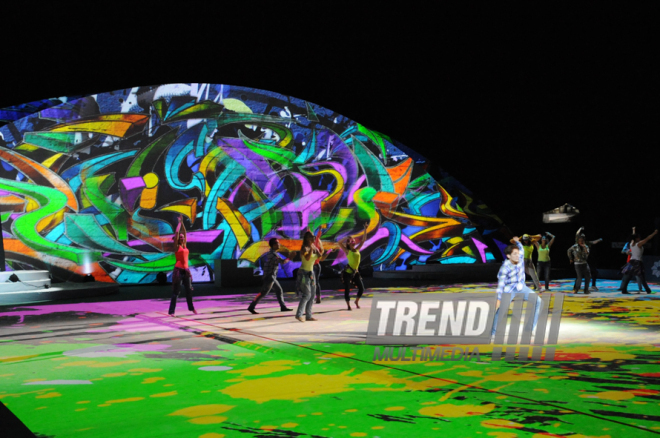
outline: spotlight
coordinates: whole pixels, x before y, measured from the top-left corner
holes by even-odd
[[[16,274],[11,274],[8,279],[10,281],[16,283],[14,282],[19,282],[20,280],[17,276]]]
[[[83,282],[95,282],[95,278],[90,274],[88,274],[83,277]]]

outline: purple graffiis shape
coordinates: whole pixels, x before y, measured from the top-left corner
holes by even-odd
[[[309,182],[306,177],[300,174],[294,172],[293,176],[300,182],[302,190],[302,195],[305,196],[309,194],[312,190],[311,184]]]
[[[421,247],[415,243],[407,236],[402,234],[401,241],[405,243],[407,246],[409,251],[413,251],[419,253],[419,254],[430,255],[434,253],[425,249]]]
[[[287,237],[294,238],[299,238],[301,231],[300,220],[298,212],[294,211],[284,211],[283,216],[282,222],[283,226],[279,228]]]
[[[122,202],[128,209],[132,210],[134,207],[137,200],[141,195],[143,190],[146,186],[142,177],[133,177],[120,180],[119,187],[120,195]]]
[[[120,187],[125,190],[132,190],[147,187],[142,177],[138,176],[139,177],[134,177],[124,178],[120,180]]]
[[[300,228],[305,229],[308,225],[310,218],[313,219],[317,217],[321,214],[321,201],[328,196],[328,192],[316,190],[296,200],[279,209],[283,212],[300,212],[302,216],[302,219]],[[286,224],[283,228],[281,229],[286,229]]]
[[[246,176],[262,190],[263,190],[271,177],[273,172],[266,159],[252,151],[245,145],[241,139],[229,138],[223,138],[218,144],[231,158],[246,169]]]
[[[506,260],[505,250],[507,246],[507,245],[503,243],[496,239],[493,239],[493,240],[500,250],[505,260]]]
[[[53,119],[58,121],[65,120],[76,120],[81,118],[78,112],[70,109],[60,108],[55,107],[42,110],[40,113],[40,118]]]
[[[472,239],[480,254],[482,259],[483,263],[486,263],[486,257],[485,250],[488,246],[474,238],[472,238]]]
[[[4,190],[0,190],[0,196],[5,196],[10,195],[13,193]]]

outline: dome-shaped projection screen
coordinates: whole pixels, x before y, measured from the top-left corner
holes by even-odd
[[[239,259],[243,265],[259,267],[271,237],[278,237],[283,247],[298,251],[304,231],[322,230],[325,249],[337,247],[336,241],[348,235],[360,236],[366,224],[367,236],[362,251],[363,264],[378,270],[409,269],[412,265],[432,263],[487,263],[499,259],[508,233],[498,218],[466,188],[441,170],[437,181],[427,172],[429,164],[424,157],[385,135],[318,105],[272,92],[237,86],[192,83],[141,87],[82,97],[52,99],[0,111],[8,124],[0,128],[0,207],[7,269],[49,269],[55,278],[70,280],[91,273],[97,281],[125,283],[152,283],[160,272],[170,273],[175,263],[172,238],[180,214],[188,230],[191,269],[194,281],[211,281],[216,259]],[[337,250],[324,263],[338,269],[347,259]],[[286,263],[280,275],[290,277],[300,263]],[[463,163],[437,163],[444,167]]]

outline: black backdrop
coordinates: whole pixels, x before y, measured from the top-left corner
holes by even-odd
[[[589,239],[602,237],[607,241],[597,249],[605,267],[619,266],[622,259],[609,243],[624,240],[633,224],[643,233],[650,233],[660,212],[656,191],[660,185],[658,166],[658,56],[655,11],[633,3],[622,7],[609,3],[530,8],[471,5],[459,10],[440,5],[429,7],[401,5],[390,8],[338,2],[283,2],[228,5],[224,2],[135,3],[106,5],[103,10],[72,8],[52,3],[31,8],[4,7],[2,63],[3,86],[0,107],[48,97],[93,93],[134,86],[183,81],[226,83],[271,90],[315,102],[389,135],[430,158],[481,197],[517,234],[550,231],[561,236],[553,252],[556,263],[566,263],[565,251],[579,225],[586,225]],[[547,227],[541,223],[542,212],[568,202],[583,212],[577,224]]]

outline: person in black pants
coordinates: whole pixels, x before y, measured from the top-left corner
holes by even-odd
[[[266,259],[263,272],[263,284],[260,292],[251,303],[247,310],[253,314],[258,314],[255,309],[260,300],[268,294],[273,287],[275,287],[275,292],[281,311],[291,311],[291,308],[287,308],[283,298],[283,289],[277,280],[277,276],[279,265],[286,263],[295,255],[295,252],[290,252],[285,247],[285,253],[289,254],[287,259],[280,259],[277,254],[280,248],[280,244],[278,238],[271,238],[269,241],[270,251],[265,255]]]
[[[335,249],[331,249],[326,251],[325,251],[323,255],[316,261],[313,267],[313,270],[316,281],[316,289],[315,294],[316,298],[315,302],[320,305],[321,301],[321,294],[320,277],[322,269],[321,268],[320,262],[323,262]],[[318,248],[322,247],[321,236],[322,230],[326,228],[324,224],[317,232],[314,245]],[[296,288],[298,294],[299,285],[297,283]]]
[[[589,291],[598,291],[596,284],[598,276],[597,263],[598,265],[597,251],[594,257],[593,250],[593,246],[603,241],[603,239],[601,238],[599,239],[587,242],[591,249],[589,256],[588,261],[591,277],[592,286]],[[576,238],[584,231],[584,227],[581,227],[576,234]]]
[[[622,270],[623,276],[621,287],[623,294],[630,294],[627,290],[627,286],[633,276],[635,275],[639,277],[644,288],[649,295],[653,293],[646,281],[645,276],[644,267],[642,259],[644,247],[643,246],[658,233],[657,228],[653,233],[642,240],[639,234],[635,234],[632,236],[631,249],[631,260],[626,264]]]
[[[180,285],[183,284],[186,294],[188,309],[195,314],[197,313],[193,305],[192,297],[191,274],[189,268],[189,251],[187,247],[187,236],[185,227],[181,216],[178,217],[178,224],[174,238],[174,242],[175,258],[176,262],[173,270],[172,279],[173,292],[168,313],[170,316],[174,316],[176,304],[180,289]]]
[[[587,261],[589,254],[589,248],[585,242],[585,238],[583,234],[578,234],[576,237],[576,244],[569,248],[567,254],[572,265],[573,263],[576,271],[576,280],[573,289],[573,293],[578,293],[581,285],[583,277],[585,281],[584,294],[590,294],[589,287],[590,280],[591,278],[589,266]]]
[[[342,241],[337,242],[346,255],[348,260],[348,264],[342,274],[342,279],[345,289],[345,299],[347,306],[347,310],[352,310],[350,303],[350,293],[351,285],[355,285],[358,289],[358,294],[354,304],[359,310],[359,301],[364,291],[364,287],[361,276],[359,272],[359,268],[361,260],[360,250],[366,240],[367,230],[367,224],[365,224],[363,234],[359,245],[354,238],[348,237]]]
[[[542,237],[540,242],[533,242],[537,249],[538,257],[537,268],[538,266],[538,277],[543,279],[545,283],[545,291],[549,291],[549,287],[551,266],[549,251],[555,240],[555,236],[546,232]]]

